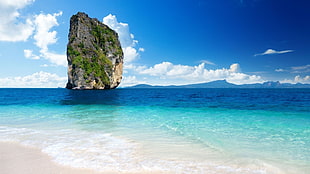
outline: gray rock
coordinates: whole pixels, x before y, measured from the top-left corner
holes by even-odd
[[[89,18],[87,14],[79,12],[71,17],[70,22],[69,41],[67,47],[68,73],[68,82],[65,88],[72,89],[112,89],[117,87],[121,83],[123,68],[123,52],[116,32],[95,18]]]

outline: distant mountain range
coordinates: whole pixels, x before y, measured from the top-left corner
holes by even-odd
[[[195,84],[181,85],[160,86],[155,86],[144,84],[140,84],[135,86],[129,87],[127,88],[310,88],[310,84],[303,84],[299,83],[295,84],[287,83],[281,83],[277,81],[276,82],[270,81],[262,83],[248,84],[238,85],[230,83],[225,80],[218,80],[216,81],[211,81],[213,82]]]

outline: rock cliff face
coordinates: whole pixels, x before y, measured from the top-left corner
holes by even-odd
[[[118,38],[118,34],[107,26],[94,18],[89,18],[87,14],[79,12],[71,17],[70,22],[69,41],[67,47],[68,73],[68,82],[65,88],[72,89],[112,89],[117,87],[121,83],[123,68],[123,52]]]

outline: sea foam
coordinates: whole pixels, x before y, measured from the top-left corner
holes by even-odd
[[[37,130],[29,128],[24,128],[1,126],[0,129],[0,140],[4,142],[16,142],[26,146],[35,147],[41,149],[42,152],[48,154],[57,164],[79,168],[90,169],[103,172],[107,171],[120,172],[153,172],[155,171],[167,173],[225,173],[231,173],[258,174],[273,173],[269,171],[280,171],[274,167],[265,165],[243,166],[224,164],[217,164],[211,161],[190,161],[175,159],[164,159],[145,156],[139,153],[141,145],[129,139],[122,137],[115,137],[108,133],[76,130],[72,129],[50,130]]]

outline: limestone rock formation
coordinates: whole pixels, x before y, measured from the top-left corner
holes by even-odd
[[[87,14],[79,12],[71,17],[70,22],[69,41],[67,47],[68,73],[68,82],[65,88],[72,89],[112,89],[117,87],[121,83],[123,68],[123,52],[116,32],[95,18],[89,18]]]

